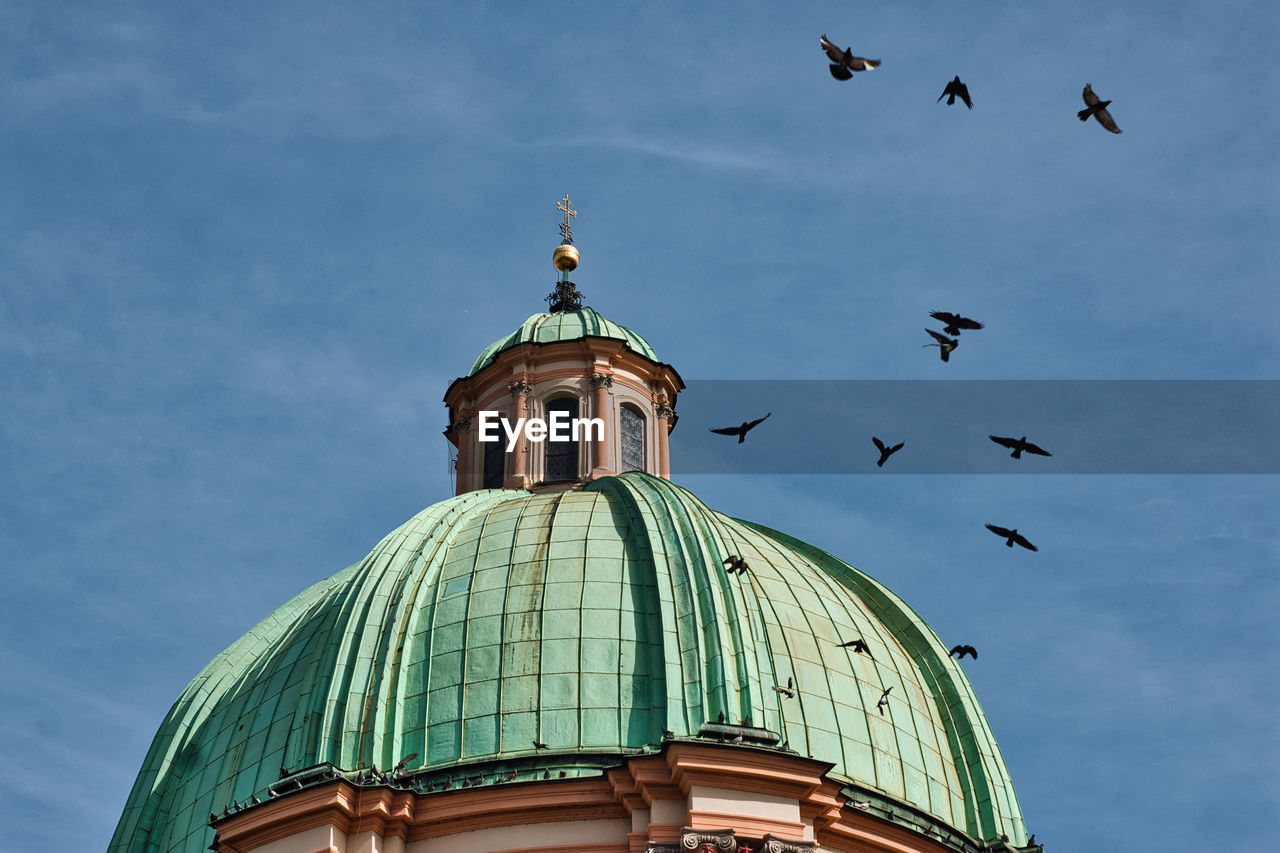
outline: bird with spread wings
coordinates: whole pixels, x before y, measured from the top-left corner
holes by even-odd
[[[743,443],[747,432],[754,428],[765,420],[771,416],[771,412],[764,417],[748,422],[743,422],[739,427],[721,428],[711,428],[710,431],[717,434],[726,435],[737,435],[739,444]]]
[[[853,76],[853,72],[858,72],[866,70],[873,70],[880,65],[882,61],[855,56],[850,47],[842,51],[823,34],[820,38],[820,45],[832,63],[828,68],[833,77],[838,80],[847,81]]]

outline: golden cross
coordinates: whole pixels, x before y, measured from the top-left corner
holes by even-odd
[[[567,193],[562,201],[557,203],[557,209],[564,212],[564,221],[560,227],[563,243],[572,244],[572,239],[570,217],[576,219],[577,211],[571,209]]]

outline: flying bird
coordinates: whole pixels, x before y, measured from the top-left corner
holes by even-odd
[[[970,110],[972,109],[972,102],[966,85],[962,83],[957,75],[946,86],[943,93],[937,98],[940,103],[943,97],[948,97],[947,104],[952,106],[955,102],[956,97],[959,97]]]
[[[1077,116],[1082,122],[1086,122],[1091,115],[1106,129],[1115,135],[1123,132],[1116,124],[1106,107],[1111,104],[1111,100],[1102,101],[1093,91],[1090,84],[1086,84],[1083,90],[1083,99],[1088,108],[1077,112]]]
[[[775,685],[773,688],[774,691],[788,698],[794,698],[795,694],[793,678],[789,677],[786,687]]]
[[[876,464],[880,468],[891,455],[904,447],[904,443],[899,443],[891,447],[887,447],[878,437],[873,436],[872,440],[874,444],[880,452],[880,457]]]
[[[959,336],[962,330],[978,330],[984,328],[983,324],[969,318],[943,311],[932,311],[929,316],[946,324],[944,331],[947,335]]]
[[[978,656],[976,649],[971,645],[956,645],[950,650],[949,655],[954,656],[959,660],[966,655],[970,655],[976,660]]]
[[[539,741],[535,739],[532,742],[535,750],[541,750],[550,748],[546,744]]]
[[[1016,459],[1020,459],[1023,452],[1049,457],[1053,454],[1035,444],[1027,441],[1025,435],[1017,439],[989,434],[989,439],[996,443],[1013,450],[1010,456]]]
[[[395,765],[391,772],[392,776],[399,777],[405,774],[406,769],[410,762],[419,757],[417,752],[405,756]]]
[[[832,63],[829,67],[830,72],[835,79],[843,81],[851,79],[853,72],[875,69],[881,64],[880,60],[869,59],[853,55],[851,48],[847,48],[842,51],[823,34],[820,39],[820,45]]]
[[[851,648],[856,653],[861,653],[866,655],[870,658],[875,660],[866,643],[863,639],[859,638],[839,645],[843,648]]]
[[[743,422],[739,427],[725,428],[712,428],[710,431],[717,434],[726,435],[737,435],[739,445],[745,441],[745,434],[771,416],[771,412],[764,417],[748,422]]]
[[[723,562],[729,568],[725,569],[727,574],[740,573],[746,573],[749,567],[745,559],[739,555],[734,554],[725,559]]]
[[[890,691],[892,690],[892,685],[884,690],[880,698],[877,703],[877,708],[880,714],[884,716],[884,708],[888,706],[889,702],[888,700]]]
[[[1017,529],[1008,529],[988,523],[985,527],[1000,537],[1006,538],[1006,545],[1012,549],[1014,542],[1029,550],[1038,551],[1037,547],[1031,543],[1023,536],[1018,533]]]
[[[923,345],[926,346],[936,346],[940,348],[940,357],[943,362],[948,362],[950,354],[958,345],[958,340],[949,338],[931,329],[925,329],[938,343]]]

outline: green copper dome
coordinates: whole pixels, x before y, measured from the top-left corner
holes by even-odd
[[[651,346],[641,335],[626,327],[608,320],[588,306],[576,310],[532,315],[517,330],[487,346],[476,360],[468,375],[474,375],[494,360],[499,353],[523,343],[544,344],[576,340],[591,336],[617,339],[622,341],[634,352],[656,362],[660,361]]]
[[[775,731],[793,751],[834,764],[833,778],[986,841],[1006,833],[1015,844],[1026,843],[1022,818],[1000,753],[964,673],[932,630],[900,598],[855,569],[806,543],[711,510],[688,491],[648,474],[632,473],[593,481],[582,491],[548,494],[496,490],[469,493],[435,504],[387,536],[364,560],[301,593],[246,634],[199,673],[170,710],[153,743],[112,841],[111,851],[203,851],[213,837],[207,818],[230,802],[263,796],[282,773],[329,761],[340,769],[387,768],[416,752],[408,770],[454,774],[559,768],[571,776],[594,775],[638,752],[659,749],[664,728],[686,738],[719,717]],[[746,574],[726,575],[723,560],[741,554],[751,567]],[[871,657],[839,646],[854,636],[866,640]],[[772,689],[791,680],[797,697],[788,700]],[[886,687],[893,687],[885,714],[875,707]]]

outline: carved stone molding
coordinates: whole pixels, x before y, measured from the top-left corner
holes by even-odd
[[[508,384],[507,389],[511,396],[528,396],[532,391],[532,387],[530,383],[523,379]]]
[[[678,845],[666,844],[662,844],[655,842],[649,842],[645,849],[645,853],[682,853]]]
[[[816,841],[798,841],[781,839],[767,833],[763,838],[760,853],[814,853],[816,846]]]
[[[591,378],[591,384],[593,388],[612,388],[614,379],[611,374],[594,373]]]
[[[466,417],[461,417],[453,424],[453,429],[458,432],[465,432],[469,430],[471,425],[471,419]]]
[[[717,851],[727,851],[727,853],[734,853],[738,846],[733,829],[717,831],[696,831],[687,827],[682,829],[680,847],[686,851],[698,851],[698,853],[717,853]]]
[[[656,417],[660,419],[668,419],[674,416],[675,412],[671,407],[664,403],[660,403],[656,405],[655,410]]]

